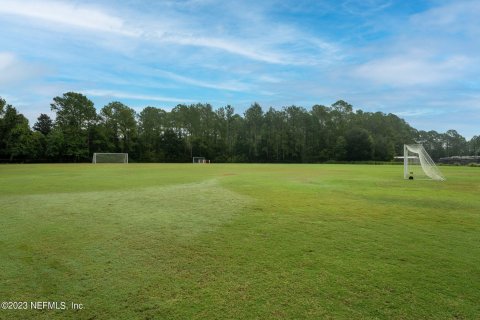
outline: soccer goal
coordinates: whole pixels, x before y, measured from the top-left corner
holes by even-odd
[[[193,157],[193,163],[210,163],[210,160],[205,159],[205,157]]]
[[[442,180],[446,180],[442,174],[429,155],[421,144],[412,144],[410,145],[404,145],[404,179],[425,179]]]
[[[128,153],[94,153],[93,156],[92,162],[93,164],[100,163],[128,163]]]

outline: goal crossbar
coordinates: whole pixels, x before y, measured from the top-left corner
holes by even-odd
[[[128,163],[128,153],[93,153],[92,163],[96,164],[97,163]]]
[[[424,148],[421,144],[411,144],[409,145],[404,145],[404,179],[412,179],[423,178],[442,181],[446,179],[445,178],[440,171]]]
[[[210,160],[208,160],[204,157],[193,157],[192,159],[192,163],[205,163],[203,164],[207,163],[210,163]]]

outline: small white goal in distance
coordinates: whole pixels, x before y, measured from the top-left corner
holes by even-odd
[[[93,155],[92,162],[93,164],[102,163],[128,163],[128,153],[94,153]]]
[[[442,181],[446,179],[445,178],[440,171],[424,148],[421,144],[412,144],[410,145],[404,145],[404,179],[429,179]]]
[[[192,163],[198,163],[196,164],[201,163],[203,164],[210,163],[210,160],[205,159],[205,157],[193,157]]]

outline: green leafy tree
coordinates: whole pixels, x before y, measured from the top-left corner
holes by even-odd
[[[354,117],[352,105],[342,100],[333,103],[330,109],[330,118],[332,126],[331,129],[338,136],[343,134],[346,130],[353,117]]]
[[[5,158],[10,158],[7,155],[6,144],[8,135],[12,129],[16,122],[16,110],[11,105],[7,104],[6,100],[0,97],[0,159]]]
[[[215,152],[215,162],[228,162],[231,158],[232,154],[232,147],[230,133],[230,127],[231,117],[234,112],[230,113],[234,109],[230,106],[218,108],[215,112],[216,118],[216,126],[215,133],[216,131]]]
[[[234,144],[237,133],[236,132],[234,124],[233,126],[234,121],[235,111],[233,107],[229,105],[228,104],[225,108],[226,130],[226,134],[227,154],[227,158],[230,162],[232,160],[234,148]]]
[[[33,161],[45,161],[46,155],[45,153],[46,149],[46,136],[41,133],[37,131],[35,131],[30,133],[28,148],[28,158]]]
[[[10,105],[7,105],[3,117],[3,131],[4,153],[9,159],[9,161],[27,159],[32,157],[30,154],[31,149],[30,148],[31,131],[27,120],[23,115],[18,113],[16,109]]]
[[[479,156],[480,156],[480,135],[477,135],[473,137],[472,138],[469,142],[469,150],[470,155]]]
[[[181,104],[173,108],[169,116],[170,127],[174,130],[178,137],[182,138],[184,142],[184,146],[189,153],[190,157],[202,155],[201,145],[201,130],[199,109],[193,105],[189,106]]]
[[[342,136],[339,136],[337,139],[334,151],[334,154],[335,160],[342,161],[346,160],[347,156],[347,143],[346,139]]]
[[[360,128],[352,128],[346,132],[346,138],[345,136],[346,144],[346,156],[347,160],[352,161],[358,161],[371,160],[373,155],[373,140],[370,134],[366,129]]]
[[[323,161],[327,160],[331,158],[330,153],[331,146],[335,144],[335,147],[338,137],[331,130],[330,108],[322,105],[314,105],[310,111],[311,117],[311,131],[312,137],[310,141],[310,147],[313,153],[312,160],[315,161]]]
[[[249,161],[259,161],[261,158],[260,154],[261,150],[262,135],[263,113],[261,106],[257,103],[253,103],[244,113],[245,117],[246,135],[246,143],[248,146],[248,157]]]
[[[64,146],[65,150],[62,153],[74,161],[90,159],[90,128],[96,123],[98,119],[94,105],[87,97],[79,93],[68,92],[60,96],[55,97],[51,106],[51,110],[56,112],[56,117],[55,124],[62,132],[64,136]]]
[[[136,128],[137,126],[135,118],[136,115],[134,110],[125,105],[120,102],[115,101],[110,103],[102,108],[100,115],[101,120],[106,130],[106,135],[109,140],[110,145],[112,145],[114,149],[113,151],[130,153],[133,149],[136,136]]]
[[[248,162],[248,147],[246,142],[245,119],[239,115],[236,114],[232,116],[231,122],[232,138],[234,142],[234,150],[232,160],[232,162]]]
[[[7,105],[6,101],[2,98],[0,96],[0,158],[1,160],[5,156],[6,152],[5,147],[5,139],[6,131],[4,118],[5,112]]]
[[[217,157],[217,152],[219,151],[217,147],[217,143],[220,139],[220,126],[216,124],[218,121],[218,117],[210,104],[198,104],[194,106],[199,116],[200,131],[199,135],[195,141],[194,147],[196,146],[197,150],[200,150],[200,154],[207,157],[208,159],[212,159]]]
[[[422,143],[433,159],[451,155],[480,154],[480,140],[477,136],[468,141],[453,129],[441,134],[435,131],[418,131],[396,115],[379,112],[364,112],[359,109],[353,112],[353,106],[341,99],[330,106],[314,105],[310,110],[294,105],[277,110],[270,108],[265,114],[259,104],[254,103],[241,115],[235,113],[234,108],[228,105],[216,110],[209,104],[178,105],[169,112],[153,107],[147,107],[137,115],[134,110],[118,101],[107,104],[97,116],[92,102],[79,93],[69,92],[60,97],[55,97],[51,107],[57,114],[54,122],[45,113],[39,116],[32,133],[24,116],[0,98],[0,158],[15,161],[28,161],[47,158],[52,161],[90,160],[91,152],[127,152],[140,161],[190,161],[192,156],[204,156],[218,162],[318,162],[330,160],[367,160],[390,161],[393,156],[402,154],[404,143]]]
[[[446,152],[448,156],[460,156],[468,154],[467,143],[464,137],[459,134],[456,130],[451,129],[447,131],[444,135],[444,139],[446,147]]]
[[[50,161],[57,162],[63,161],[64,157],[64,153],[66,149],[65,146],[65,137],[63,131],[57,128],[51,131],[46,137],[46,142],[45,155]]]
[[[286,119],[285,110],[278,111],[271,107],[265,114],[264,119],[264,127],[263,134],[266,141],[266,161],[271,162],[281,162],[286,161],[287,156],[288,140],[286,129],[287,124]]]
[[[69,130],[73,129],[77,131],[86,130],[91,125],[97,121],[97,117],[93,102],[91,101],[85,96],[79,93],[67,92],[61,97],[58,96],[54,98],[51,107],[52,111],[56,112],[56,124],[63,129]]]
[[[184,140],[175,133],[175,131],[171,129],[168,129],[163,132],[161,139],[162,150],[164,155],[164,161],[169,162],[182,162],[189,161],[190,158],[184,153],[184,147],[183,149]]]
[[[32,133],[27,120],[24,115],[20,114],[13,106],[7,104],[5,100],[0,98],[0,158],[8,159],[10,161],[35,161],[42,158],[44,149],[45,148],[43,135],[37,132]]]
[[[161,109],[149,106],[143,109],[138,116],[138,125],[139,153],[143,161],[161,161],[161,140],[162,134],[166,127],[167,123],[167,113]]]
[[[4,110],[6,106],[6,102],[5,99],[4,99],[0,97],[0,119],[2,119],[4,114]]]
[[[292,162],[302,162],[306,161],[308,148],[307,145],[307,132],[309,128],[309,119],[310,115],[304,108],[296,106],[291,106],[284,108],[284,111],[286,123],[286,129],[288,142],[288,160]]]
[[[388,137],[376,135],[373,139],[373,159],[379,161],[391,161],[395,155],[395,151],[393,143]]]
[[[446,147],[446,143],[444,139],[445,138],[444,134],[439,133],[433,130],[429,131],[418,131],[416,137],[413,141],[416,142],[421,143],[424,147],[433,160],[437,160],[442,157],[446,157],[447,155],[445,147]]]
[[[53,128],[53,120],[46,114],[41,113],[33,127],[34,130],[39,132],[46,136],[50,133]]]

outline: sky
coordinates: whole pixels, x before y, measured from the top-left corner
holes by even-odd
[[[435,130],[441,133],[453,128],[468,139],[480,133],[480,1],[441,0],[259,0],[132,0],[116,1],[0,0],[0,95],[27,117],[32,125],[40,113],[52,114],[49,107],[54,97],[70,91],[83,93],[94,102],[98,110],[111,101],[120,101],[138,111],[149,105],[169,110],[177,104],[210,103],[216,108],[231,104],[240,115],[254,102],[258,102],[264,109],[295,105],[309,109],[316,104],[330,105],[341,99],[364,111],[394,113],[419,130]]]

